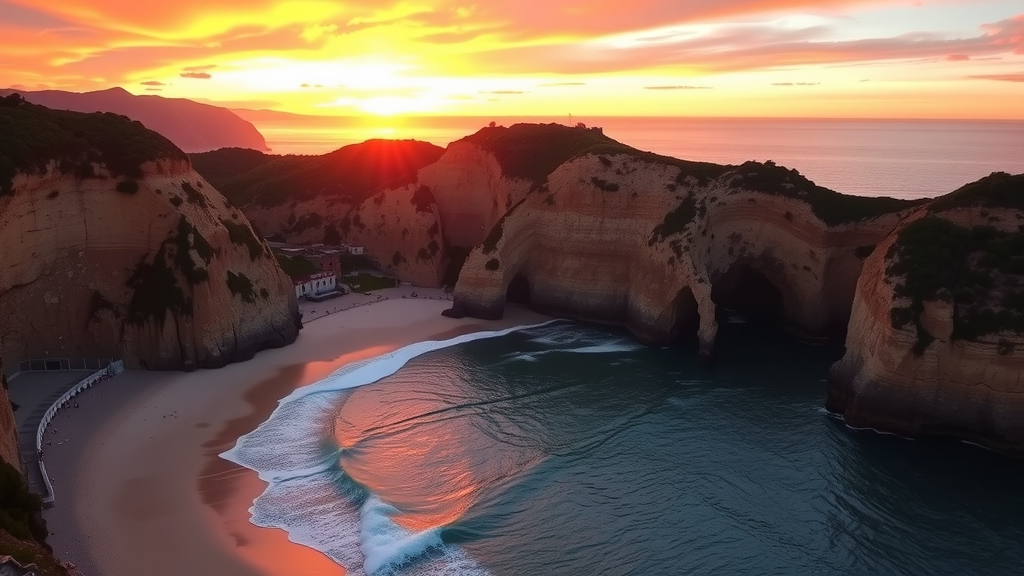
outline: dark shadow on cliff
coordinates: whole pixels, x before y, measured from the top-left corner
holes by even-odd
[[[722,324],[738,319],[736,315],[749,322],[782,327],[786,322],[785,308],[782,290],[762,273],[747,264],[737,264],[732,267],[713,284],[712,298],[716,305],[718,322]]]
[[[517,303],[531,305],[531,290],[529,281],[526,276],[521,273],[517,273],[510,282],[506,294],[506,302]]]

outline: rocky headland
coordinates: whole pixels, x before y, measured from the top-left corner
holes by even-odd
[[[807,337],[825,337],[843,333],[863,260],[914,204],[903,200],[848,197],[817,186],[794,171],[767,162],[728,166],[683,161],[634,150],[591,130],[564,127],[519,125],[508,128],[487,128],[465,140],[501,167],[507,183],[493,191],[515,190],[500,200],[513,204],[468,256],[456,286],[452,316],[500,317],[506,300],[519,300],[550,314],[624,325],[642,341],[662,345],[696,329],[702,355],[712,355],[720,307],[774,320]]]
[[[165,98],[157,95],[134,95],[121,88],[117,87],[104,90],[80,93],[55,90],[27,91],[8,89],[0,91],[0,98],[16,93],[22,96],[26,101],[53,109],[87,113],[98,112],[109,112],[129,117],[162,135],[186,152],[201,152],[228,147],[250,148],[256,150],[267,150],[267,144],[262,134],[249,122],[241,118],[229,109],[184,99]]]
[[[122,116],[55,111],[8,96],[0,104],[0,232],[0,317],[4,318],[2,355],[10,362],[37,357],[121,357],[129,367],[157,369],[189,369],[219,366],[251,357],[257,350],[288,344],[296,338],[300,325],[294,290],[265,243],[238,210],[191,168],[187,156],[167,139]]]
[[[445,313],[457,317],[501,318],[507,301],[527,302],[534,310],[568,318],[623,325],[644,343],[662,344],[697,333],[700,353],[710,359],[721,318],[730,311],[783,326],[804,339],[847,338],[847,354],[831,372],[828,406],[851,423],[910,434],[937,434],[969,439],[1010,452],[1024,447],[1023,419],[1015,394],[1021,382],[1021,324],[1007,319],[1024,314],[1024,302],[1013,291],[1018,279],[1021,178],[995,175],[937,200],[897,200],[848,196],[817,186],[797,172],[771,163],[748,162],[737,166],[696,163],[642,152],[606,137],[600,130],[547,125],[490,126],[451,144],[433,160],[422,156],[395,185],[379,179],[362,188],[361,200],[322,188],[297,194],[292,200],[239,200],[249,218],[296,241],[339,241],[366,245],[373,258],[400,277],[422,285],[452,284],[456,279],[453,308]],[[935,234],[954,244],[947,247],[959,257],[958,273],[921,290],[918,272],[930,266],[899,240]],[[975,278],[981,288],[963,285],[963,278]],[[235,183],[253,175],[227,174]],[[274,192],[292,198],[284,184]],[[946,226],[948,233],[934,233],[934,226]]]
[[[843,359],[834,365],[829,376],[827,409],[843,415],[850,426],[880,429],[910,436],[933,435],[965,439],[1006,452],[1024,455],[1024,175],[993,174],[915,210],[879,244],[878,249],[868,258],[857,285]]]

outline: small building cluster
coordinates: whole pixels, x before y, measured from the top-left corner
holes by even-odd
[[[317,301],[343,294],[338,289],[336,275],[332,272],[327,271],[316,273],[307,277],[295,279],[293,281],[297,298],[305,298]]]

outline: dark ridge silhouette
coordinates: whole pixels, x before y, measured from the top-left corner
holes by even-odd
[[[183,99],[175,99],[152,95],[136,96],[121,88],[113,88],[105,90],[81,93],[50,90],[40,91],[0,90],[0,97],[15,93],[21,94],[27,101],[54,109],[81,112],[111,112],[129,117],[166,137],[185,152],[202,152],[227,147],[236,147],[264,150],[268,149],[264,138],[254,126],[227,109]]]
[[[267,207],[280,205],[289,201],[307,199],[322,195],[328,195],[351,204],[359,203],[384,188],[401,186],[415,182],[418,170],[437,161],[445,150],[430,143],[411,140],[370,140],[359,144],[350,145],[321,156],[271,155],[246,150],[224,149],[190,156],[195,170],[204,176],[236,206],[253,204]]]

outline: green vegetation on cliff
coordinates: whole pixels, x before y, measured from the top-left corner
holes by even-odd
[[[794,169],[790,169],[780,166],[769,160],[764,163],[749,161],[737,167],[726,175],[727,178],[735,177],[732,186],[770,195],[787,197],[808,203],[816,216],[827,225],[832,226],[855,222],[899,211],[927,202],[929,200],[904,200],[887,197],[865,197],[842,194],[817,185]]]
[[[290,277],[294,279],[309,276],[319,271],[316,265],[309,260],[300,256],[292,257],[280,254],[275,254],[278,263],[281,269]]]
[[[125,284],[134,290],[129,306],[127,322],[140,326],[149,320],[155,320],[161,328],[166,321],[168,312],[174,317],[191,316],[193,312],[193,303],[180,286],[174,271],[167,263],[167,243],[163,243],[151,263],[142,258]]]
[[[225,219],[221,219],[221,223],[227,229],[231,242],[236,245],[244,246],[248,249],[251,260],[255,261],[260,255],[264,254],[265,248],[263,244],[254,234],[248,225]]]
[[[920,317],[924,302],[939,299],[953,302],[955,307],[953,338],[973,341],[1004,330],[1024,333],[1024,233],[1006,233],[989,226],[963,227],[938,216],[931,215],[908,224],[901,232],[887,255],[887,275],[895,279],[894,296],[910,299],[909,305],[891,309],[892,326],[898,329],[912,323],[916,325],[919,338],[917,350],[922,351],[932,341],[921,325]]]
[[[610,138],[597,129],[570,127],[558,124],[515,124],[510,127],[486,127],[463,139],[493,154],[502,167],[502,171],[506,176],[531,180],[535,187],[540,187],[552,172],[567,161],[590,154],[599,155],[627,155],[646,162],[666,164],[680,168],[681,172],[677,179],[681,182],[688,176],[692,176],[702,183],[725,172],[727,167],[709,163],[687,161],[638,150]],[[599,156],[603,166],[610,167],[612,163],[610,159]]]
[[[240,296],[244,302],[253,303],[256,301],[255,294],[256,294],[255,287],[251,279],[243,273],[235,273],[229,270],[226,275],[226,282],[227,286],[233,295]]]
[[[24,102],[19,95],[13,94],[0,99],[0,195],[11,194],[16,173],[35,174],[42,173],[51,162],[55,162],[61,171],[91,178],[94,174],[92,164],[103,164],[115,177],[142,178],[141,164],[159,159],[186,160],[186,155],[164,137],[145,128],[142,124],[112,113],[83,113],[54,110]]]
[[[402,186],[415,182],[417,170],[439,159],[444,149],[425,142],[411,141],[370,140],[366,142],[347,146],[322,156],[277,156],[234,149],[226,149],[191,155],[194,168],[216,187],[236,206],[254,205],[269,207],[281,205],[291,201],[311,199],[323,195],[351,204],[360,203],[382,189]]]
[[[356,274],[344,276],[338,282],[349,285],[353,291],[359,293],[388,288],[392,288],[398,286],[394,278],[380,276],[368,273],[360,273]]]
[[[1024,211],[1024,174],[1013,175],[1003,172],[996,172],[975,182],[967,184],[953,192],[934,200],[929,206],[929,212],[935,213],[956,208],[970,207],[985,208],[1004,208]]]
[[[0,458],[0,555],[9,555],[22,565],[34,564],[38,567],[35,573],[41,576],[64,576],[68,573],[53,556],[51,548],[46,542],[48,531],[41,515],[42,503],[38,496],[30,492],[22,474],[10,464]]]

